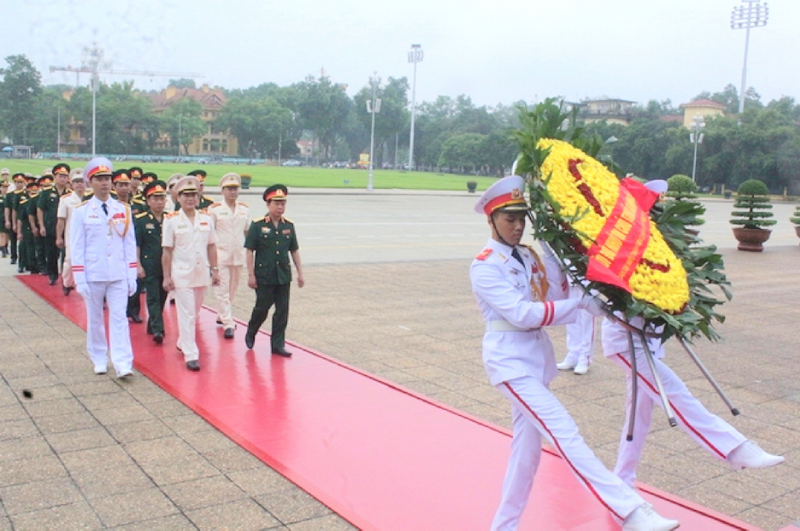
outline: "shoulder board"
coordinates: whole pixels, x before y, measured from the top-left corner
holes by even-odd
[[[179,213],[179,211],[174,211],[176,212],[165,213],[164,216],[166,218],[171,218],[177,216]]]
[[[147,216],[150,213],[146,212],[142,212],[135,215],[136,220],[137,219]]]
[[[76,208],[86,205],[89,201],[87,198],[86,200],[84,200],[75,207]]]
[[[237,203],[241,206],[248,207],[249,209],[249,207],[246,203],[242,202]]]
[[[293,224],[293,221],[285,217],[281,217],[282,221],[288,223]]]
[[[253,220],[253,223],[264,222],[268,222],[269,220],[268,216],[263,217],[257,218]]]
[[[28,197],[24,197],[20,199],[20,204],[24,204],[28,202],[29,198]]]
[[[140,204],[146,204],[142,200],[134,198],[132,201],[133,203]]]
[[[476,260],[483,261],[492,254],[493,250],[492,249],[487,247],[487,248],[483,249],[483,251],[476,256]]]
[[[212,207],[216,207],[221,206],[222,203],[218,202],[213,202],[210,206],[209,204],[209,208]]]
[[[205,195],[201,197],[206,200],[211,201],[213,202],[213,198],[209,197],[211,196],[209,196]]]

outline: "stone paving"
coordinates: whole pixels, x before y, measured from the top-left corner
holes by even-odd
[[[128,383],[93,374],[85,353],[85,334],[11,276],[7,260],[1,260],[0,270],[0,529],[97,528],[148,529],[251,529],[334,530],[351,528],[341,518],[242,449],[140,374]],[[726,340],[718,344],[699,342],[696,351],[743,414],[733,418],[687,356],[670,344],[667,361],[705,405],[768,450],[786,456],[786,463],[771,469],[734,472],[710,456],[657,412],[639,472],[641,481],[766,529],[776,529],[800,521],[800,366],[797,362],[800,280],[795,273],[800,254],[797,246],[772,246],[762,255],[724,250],[728,274],[734,285],[735,299],[723,308],[728,320],[720,329]],[[288,338],[494,423],[509,427],[509,412],[505,400],[488,384],[480,360],[481,320],[470,291],[467,259],[407,262],[305,265],[307,287],[293,290]],[[607,466],[613,466],[623,417],[625,385],[621,372],[599,354],[599,344],[589,375],[561,374],[552,387],[577,421],[584,436]],[[242,286],[235,305],[236,317],[246,320],[252,307],[253,292]],[[559,357],[564,353],[564,328],[550,331]],[[32,399],[24,398],[22,389],[33,391]],[[214,305],[211,289],[206,303]]]

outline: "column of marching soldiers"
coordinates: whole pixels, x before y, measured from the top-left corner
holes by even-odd
[[[197,315],[195,310],[202,302],[210,271],[218,303],[217,324],[223,326],[225,339],[233,338],[236,324],[232,316],[232,303],[245,263],[245,241],[252,224],[259,237],[275,233],[272,244],[285,248],[279,253],[292,255],[301,281],[302,273],[293,225],[281,216],[273,229],[263,227],[269,216],[251,222],[248,205],[237,201],[242,178],[236,173],[228,173],[219,180],[224,201],[216,202],[203,193],[206,172],[202,170],[174,174],[165,181],[158,180],[158,176],[139,167],[113,170],[108,162],[111,185],[110,196],[126,207],[136,239],[136,289],[127,301],[126,317],[131,323],[142,324],[141,300],[144,293],[148,311],[146,330],[155,343],[162,344],[165,334],[162,314],[165,304],[177,302],[179,323],[178,348],[184,354],[189,370],[200,370],[194,337],[181,339],[187,313],[191,314],[188,324],[194,327]],[[70,220],[76,208],[89,202],[93,194],[91,178],[100,174],[94,158],[86,167],[72,169],[65,162],[45,169],[40,177],[23,172],[10,175],[9,169],[0,169],[0,254],[16,266],[18,274],[47,275],[50,287],[59,283],[65,297],[81,285],[74,277],[84,278],[84,267],[79,265],[73,273],[70,257]],[[188,254],[184,261],[195,263],[194,250],[210,251],[205,259],[206,278],[200,293],[175,288],[198,288],[190,280],[180,280],[176,270],[171,280],[169,273],[162,270],[162,233],[165,221],[180,214],[179,193],[197,198],[193,204],[185,204],[186,209],[197,210],[199,222],[195,220],[193,211],[189,223],[209,226],[213,235],[185,236],[181,244],[181,219],[176,219],[177,234],[173,231],[170,236],[169,256],[178,261],[183,259],[178,253]],[[276,313],[281,310],[281,294],[259,295],[261,317],[252,319],[245,338],[248,348],[252,348],[256,331],[266,317],[264,302],[277,304]],[[286,201],[286,186],[274,185],[264,193],[264,200]],[[282,330],[272,330],[279,334],[272,342],[273,355],[290,356],[283,346]],[[132,374],[130,362],[120,368],[115,365],[118,375]],[[94,359],[96,373],[104,374],[108,367]],[[246,280],[256,289],[252,267]],[[288,285],[284,309],[288,314]],[[175,284],[165,287],[164,278]],[[264,272],[257,263],[256,272]],[[81,293],[87,301],[91,298]]]

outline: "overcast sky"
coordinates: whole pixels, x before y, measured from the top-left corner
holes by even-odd
[[[173,73],[192,72],[204,75],[196,82],[242,89],[269,81],[284,86],[324,71],[333,82],[347,84],[350,96],[366,85],[374,70],[383,78],[406,76],[411,82],[413,69],[406,56],[412,44],[421,44],[425,58],[417,67],[417,101],[432,101],[438,96],[468,95],[476,105],[510,104],[519,100],[534,102],[553,95],[575,100],[605,96],[641,102],[669,99],[677,106],[705,90],[717,92],[730,83],[740,88],[746,31],[730,29],[730,13],[742,0],[483,0],[281,0],[11,0],[0,7],[0,59],[13,54],[26,54],[42,73],[44,83],[75,83],[75,74],[49,73],[49,66],[80,66],[83,48],[97,40],[111,64],[110,69]],[[800,99],[800,0],[770,0],[768,26],[751,30],[747,83],[761,94],[763,103],[786,95]],[[147,90],[163,88],[171,77],[115,76],[103,74],[104,83],[134,78],[136,87]]]

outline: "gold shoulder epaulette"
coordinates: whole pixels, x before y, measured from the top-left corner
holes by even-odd
[[[282,220],[287,223],[293,224],[293,221],[288,218],[284,217],[282,217]]]
[[[201,197],[206,200],[211,201],[213,202],[213,198],[212,198],[209,196],[205,195]]]
[[[265,217],[260,217],[262,218],[257,218],[253,220],[253,223],[257,223],[262,221],[266,221],[268,219]]]
[[[89,201],[87,198],[86,200],[84,200],[75,207],[76,208],[86,205]]]
[[[131,201],[134,203],[141,204],[146,204],[140,199],[135,198]]]
[[[148,212],[142,212],[135,215],[135,218],[138,219],[147,215],[148,215]]]
[[[247,207],[249,208],[248,204],[247,204],[243,202],[239,202],[238,204],[242,206]]]

